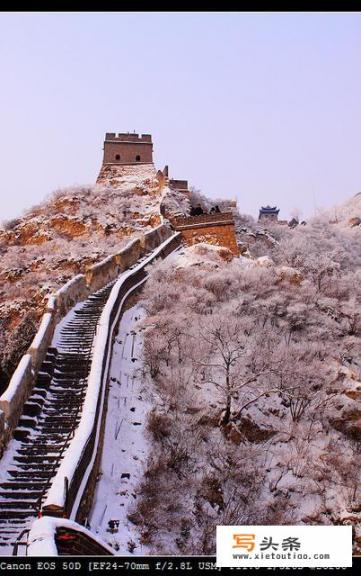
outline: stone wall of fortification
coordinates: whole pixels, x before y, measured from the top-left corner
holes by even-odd
[[[232,224],[212,225],[198,226],[194,228],[188,228],[181,231],[182,237],[187,244],[188,245],[193,245],[202,242],[228,248],[235,256],[239,256],[239,250],[235,234],[234,225]]]
[[[74,305],[86,299],[89,294],[99,289],[116,278],[122,272],[130,268],[143,256],[153,250],[173,234],[171,228],[165,225],[161,225],[136,239],[129,242],[123,249],[86,269],[85,274],[79,274],[70,280],[52,296],[50,296],[38,330],[29,348],[20,361],[5,391],[0,397],[0,457],[15,428],[22,413],[23,407],[32,390],[38,371],[45,357],[47,350],[51,343],[56,324],[63,318]]]
[[[200,242],[203,242],[219,246],[223,246],[230,249],[235,256],[239,256],[239,250],[236,237],[233,217],[232,213],[219,213],[217,214],[204,214],[192,217],[179,217],[171,220],[172,227],[181,233],[184,240],[189,246]]]

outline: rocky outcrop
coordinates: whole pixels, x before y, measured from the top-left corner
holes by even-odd
[[[361,406],[357,407],[356,406],[352,408],[344,408],[338,417],[330,417],[329,420],[331,425],[337,430],[341,432],[350,438],[361,442]]]
[[[229,422],[224,428],[227,438],[236,444],[240,444],[246,440],[253,443],[260,443],[267,440],[276,434],[275,430],[261,426],[249,417],[245,416],[236,422]]]
[[[350,219],[349,218],[348,225],[352,227],[359,226],[361,223],[361,218],[359,217],[354,217]]]
[[[276,269],[276,273],[278,276],[280,281],[288,282],[291,284],[299,285],[302,281],[303,277],[300,271],[294,268],[286,266],[281,266]]]

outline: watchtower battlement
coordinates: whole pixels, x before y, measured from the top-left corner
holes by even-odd
[[[125,141],[132,142],[144,142],[151,143],[152,141],[152,136],[149,134],[141,134],[141,135],[134,133],[106,133],[105,137],[105,141],[108,141],[113,140],[125,142]]]
[[[153,163],[153,149],[152,136],[149,134],[123,133],[105,133],[103,164],[131,165],[132,164],[146,164]]]

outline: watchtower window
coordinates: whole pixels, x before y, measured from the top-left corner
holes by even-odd
[[[140,155],[137,155],[136,158],[136,160],[138,163],[141,159]]]
[[[120,159],[120,154],[116,154],[115,156],[115,160],[119,161]]]

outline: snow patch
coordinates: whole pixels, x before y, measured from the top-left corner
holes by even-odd
[[[144,310],[137,304],[124,313],[115,339],[110,370],[110,386],[107,413],[107,424],[105,433],[100,476],[94,499],[95,503],[89,519],[92,531],[98,534],[122,555],[131,554],[128,547],[131,542],[134,546],[134,554],[148,554],[147,546],[141,545],[137,527],[127,519],[127,514],[132,511],[132,505],[136,502],[138,485],[143,476],[147,457],[150,451],[150,445],[144,434],[147,414],[152,406],[149,397],[148,385],[143,382],[141,371],[142,330],[138,323],[144,316]]]

